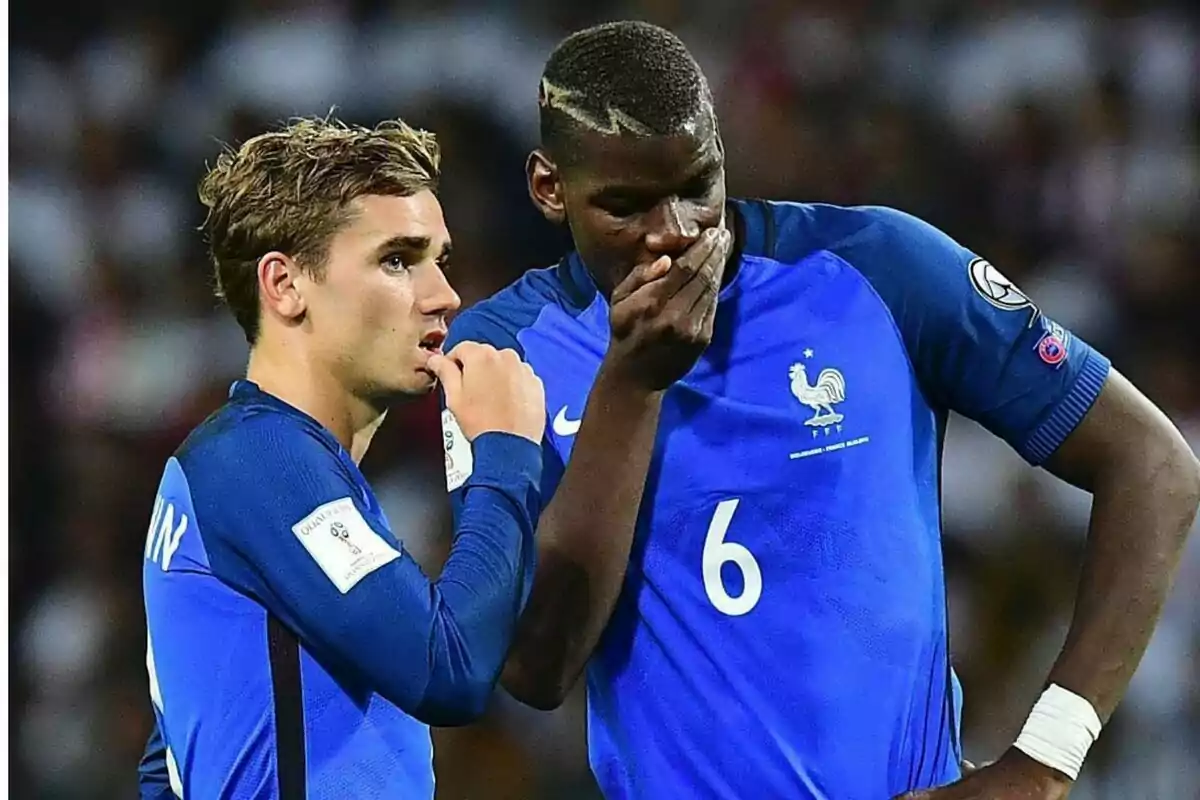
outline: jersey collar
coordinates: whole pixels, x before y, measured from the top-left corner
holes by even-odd
[[[254,381],[245,378],[233,381],[229,393],[229,402],[265,406],[291,417],[301,420],[319,432],[320,436],[337,452],[345,454],[347,459],[351,460],[348,453],[331,431],[310,415],[273,394],[262,390]]]

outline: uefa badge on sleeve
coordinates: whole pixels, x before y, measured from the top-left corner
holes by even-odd
[[[1043,319],[1044,332],[1036,344],[1035,348],[1039,358],[1046,364],[1056,369],[1060,368],[1066,361],[1068,353],[1068,334],[1061,326],[1047,319]]]

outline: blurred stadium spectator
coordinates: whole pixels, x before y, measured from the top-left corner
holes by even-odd
[[[641,17],[672,27],[690,43],[716,86],[729,151],[731,192],[743,195],[899,207],[925,217],[991,259],[1063,322],[1103,349],[1200,443],[1200,262],[1200,20],[1192,2],[1114,0],[889,0],[644,0],[640,2],[272,0],[81,3],[12,5],[10,77],[11,796],[54,800],[131,797],[137,759],[150,725],[138,559],[161,463],[191,426],[218,404],[243,365],[245,347],[235,324],[211,297],[194,183],[219,146],[288,116],[336,113],[360,123],[397,115],[438,132],[446,152],[443,200],[456,241],[455,281],[467,304],[562,253],[564,237],[546,227],[526,199],[521,165],[536,136],[535,91],[542,61],[560,35],[606,17]],[[955,661],[966,687],[967,756],[991,759],[1013,739],[1062,640],[1086,521],[1087,497],[1027,468],[991,436],[960,420],[953,424],[945,464],[945,523]],[[1193,538],[1172,602],[1124,704],[1095,749],[1073,798],[1200,798],[1200,537]],[[486,723],[436,735],[440,798],[553,800],[596,797],[587,771],[580,697],[555,714],[537,714],[499,696]],[[449,532],[435,403],[393,413],[365,466],[392,518],[425,518],[424,530],[404,530],[408,546],[436,572]]]

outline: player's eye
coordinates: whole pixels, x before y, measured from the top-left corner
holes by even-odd
[[[640,212],[633,204],[625,202],[607,202],[601,205],[603,210],[611,216],[619,218],[626,218]]]
[[[385,269],[394,272],[399,272],[404,271],[411,267],[412,265],[403,254],[396,253],[384,257],[381,262]]]
[[[451,258],[449,254],[444,254],[437,259],[437,263],[440,269],[444,272],[449,272],[451,265]]]
[[[607,197],[597,202],[598,207],[611,216],[619,218],[626,218],[646,212],[653,208],[656,201],[652,198],[642,198],[624,195]]]

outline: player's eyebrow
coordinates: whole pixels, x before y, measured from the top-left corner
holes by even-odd
[[[444,242],[437,259],[441,261],[449,257],[453,250],[453,245],[452,240],[448,239]]]
[[[381,258],[398,252],[407,254],[418,255],[423,254],[431,246],[431,238],[427,236],[409,236],[400,235],[389,238],[376,247],[376,255]]]

